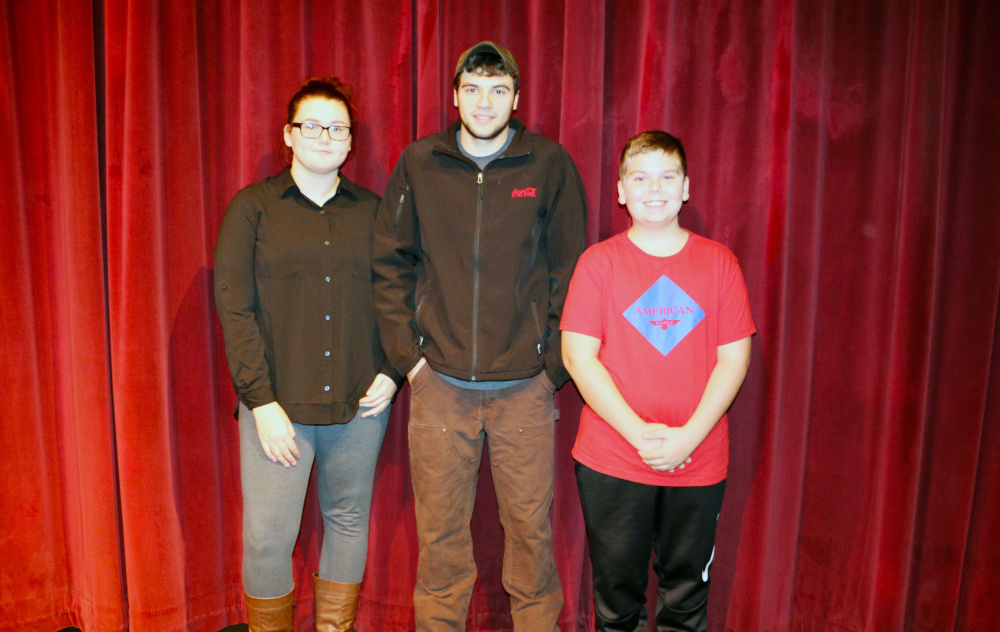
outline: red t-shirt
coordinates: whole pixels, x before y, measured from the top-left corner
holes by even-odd
[[[561,329],[601,339],[599,358],[628,404],[644,421],[682,427],[699,404],[717,359],[717,348],[755,333],[744,280],[736,258],[725,246],[691,233],[680,252],[664,258],[642,252],[624,232],[589,248],[580,258],[572,278],[561,319]],[[725,415],[692,454],[690,464],[671,473],[657,472],[643,463],[632,446],[589,407],[585,405],[572,455],[576,460],[601,473],[644,484],[675,486],[711,485],[726,478],[728,462],[728,426]]]

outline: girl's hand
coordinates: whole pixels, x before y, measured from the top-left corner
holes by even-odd
[[[293,426],[286,413],[276,401],[268,404],[254,408],[253,411],[259,440],[266,455],[273,462],[281,462],[286,468],[297,464],[296,459],[301,455],[294,441],[295,431]]]
[[[375,378],[367,391],[365,396],[359,400],[359,406],[369,409],[360,414],[362,418],[373,417],[379,414],[390,404],[397,389],[395,382],[387,376],[380,373]]]

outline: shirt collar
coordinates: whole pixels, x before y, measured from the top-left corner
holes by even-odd
[[[280,197],[285,197],[294,191],[294,194],[301,195],[301,194],[292,176],[289,165],[275,176],[274,182],[277,192]],[[354,200],[358,200],[358,185],[354,184],[341,170],[339,174],[340,178],[337,193],[331,200],[335,199],[341,192],[347,195]]]

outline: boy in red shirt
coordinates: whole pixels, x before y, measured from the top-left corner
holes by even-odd
[[[573,452],[593,568],[597,631],[630,632],[647,629],[645,595],[649,556],[653,550],[659,600],[653,629],[659,631],[707,631],[707,600],[716,526],[723,497],[728,461],[727,412],[747,372],[753,327],[744,280],[735,256],[725,246],[685,231],[678,223],[678,214],[690,188],[681,141],[659,130],[633,137],[625,146],[620,163],[619,202],[626,206],[633,223],[628,230],[588,249],[579,260],[568,293],[561,323],[564,363],[586,402]]]

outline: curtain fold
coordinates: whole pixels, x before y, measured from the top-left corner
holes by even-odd
[[[6,386],[2,418],[3,455],[0,464],[0,626],[1,630],[40,631],[86,622],[106,630],[123,630],[127,607],[122,569],[109,378],[98,142],[93,14],[89,5],[51,0],[37,3],[5,3],[0,14],[0,112],[4,167],[0,172],[3,246],[0,257],[4,278],[0,292],[0,380]]]
[[[208,130],[223,122],[204,109],[200,50],[208,40],[201,35],[206,26],[195,2],[152,3],[111,0],[103,4],[107,157],[107,247],[114,421],[120,477],[119,489],[130,630],[220,629],[237,618],[241,601],[238,474],[235,426],[226,422],[233,409],[217,366],[226,362],[219,353],[211,286],[211,256],[220,208],[208,205],[207,173],[215,168],[204,160]],[[233,144],[232,136],[224,135],[222,150]]]
[[[234,399],[212,296],[212,246],[226,204],[238,189],[280,169],[290,158],[280,136],[289,99],[304,77],[334,74],[353,86],[358,115],[353,147],[344,172],[380,194],[400,152],[412,139],[440,130],[456,118],[450,82],[458,54],[483,38],[505,44],[518,60],[522,77],[518,119],[568,148],[582,174],[588,197],[588,244],[629,226],[615,189],[620,148],[636,132],[660,127],[681,137],[687,150],[692,192],[681,225],[731,247],[742,262],[757,326],[751,371],[730,415],[732,444],[727,496],[719,524],[709,619],[712,631],[997,630],[999,466],[1000,180],[1000,69],[992,43],[1000,27],[1000,5],[976,0],[863,2],[584,0],[457,1],[181,0],[174,2],[40,0],[0,7],[0,140],[4,148],[0,303],[0,383],[10,386],[1,418],[4,456],[0,461],[0,630],[49,632],[73,624],[87,631],[213,632],[242,619],[241,504]],[[417,554],[406,437],[408,388],[396,400],[376,476],[369,554],[358,624],[362,630],[410,630]],[[591,575],[570,454],[582,401],[570,384],[558,393],[557,486],[553,514],[556,554],[565,597],[561,630],[592,630]],[[470,609],[470,632],[509,630],[508,602],[500,581],[503,539],[488,467],[481,470],[473,532],[479,575]],[[295,556],[298,631],[311,626],[311,574],[318,562],[321,521],[312,487]]]

